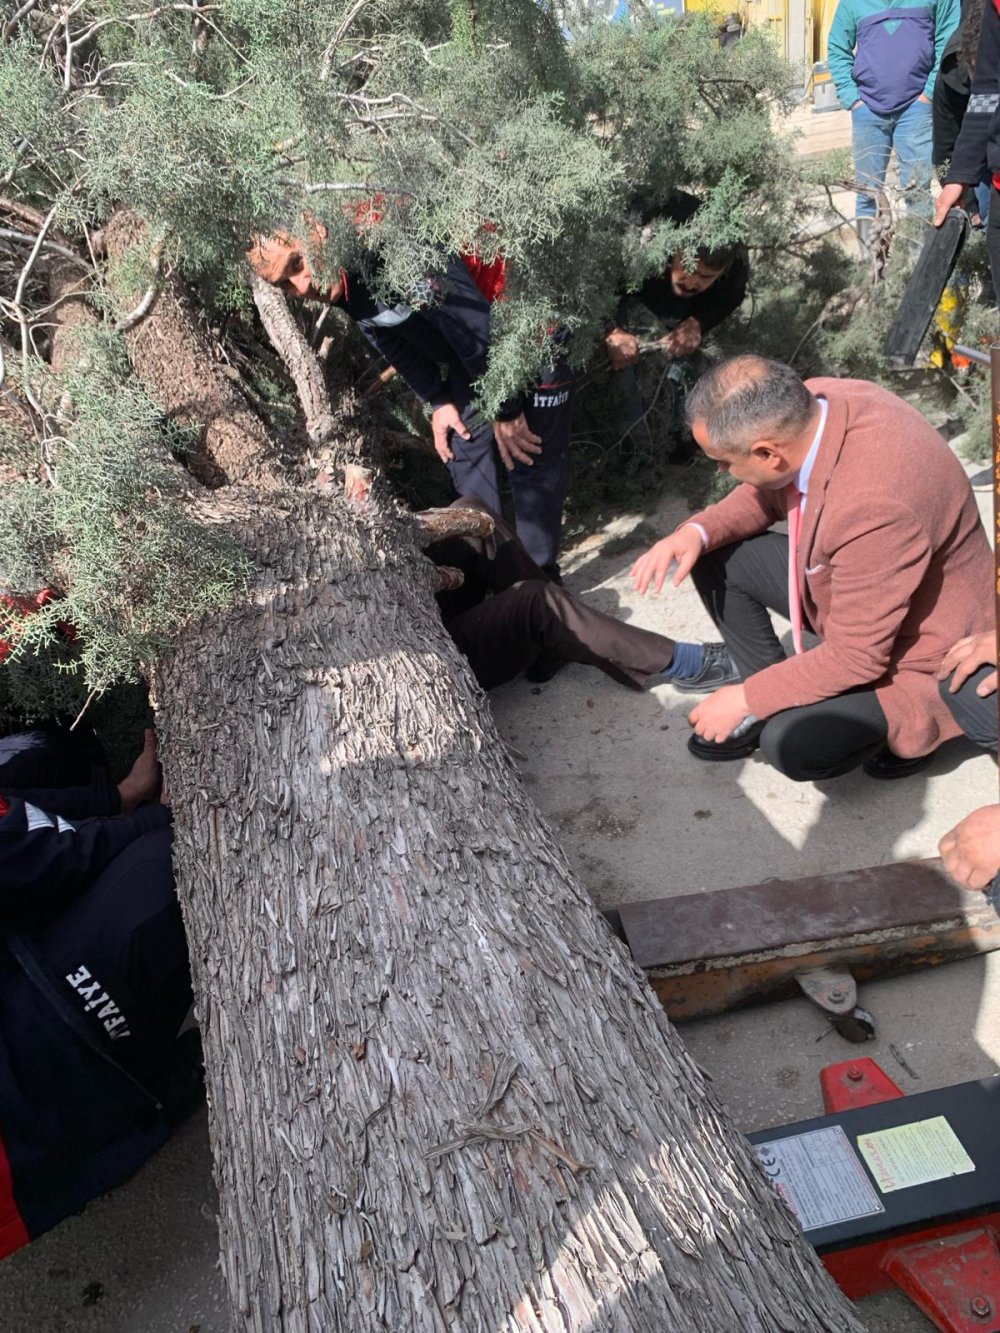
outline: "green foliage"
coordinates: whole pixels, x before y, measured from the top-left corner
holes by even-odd
[[[136,679],[190,619],[209,614],[230,602],[249,577],[249,562],[226,534],[196,522],[181,503],[186,488],[184,473],[166,452],[159,414],[131,375],[119,340],[100,334],[90,341],[85,369],[66,375],[52,388],[69,395],[74,406],[63,435],[48,442],[48,483],[24,473],[8,483],[0,498],[0,529],[4,536],[4,585],[17,591],[53,588],[58,598],[38,612],[6,626],[13,649],[0,671],[7,693],[27,714],[44,714],[46,700],[56,712],[74,706],[84,693],[102,692],[118,681]],[[23,466],[23,453],[17,449],[0,460],[18,472]],[[62,623],[74,627],[71,644],[59,627]]]
[[[765,36],[752,35],[723,52],[707,18],[658,23],[637,3],[631,22],[609,25],[582,5],[540,4],[530,0],[333,0],[222,0],[194,15],[187,6],[158,6],[142,14],[126,0],[79,0],[69,8],[36,7],[23,16],[15,38],[0,50],[0,162],[10,197],[46,215],[84,252],[117,205],[137,211],[163,246],[163,263],[193,283],[208,316],[243,327],[253,316],[244,285],[243,251],[255,236],[283,226],[301,233],[317,218],[327,230],[311,256],[322,277],[361,264],[383,297],[418,301],[447,254],[474,251],[508,260],[507,295],[496,308],[490,365],[478,392],[484,412],[527,386],[550,356],[556,328],[570,332],[570,356],[581,366],[591,356],[620,298],[676,250],[743,240],[765,254],[792,230],[804,177],[790,147],[774,130],[776,114],[788,105],[790,73]],[[130,375],[118,338],[106,331],[123,315],[112,289],[143,290],[153,277],[143,256],[115,275],[95,263],[89,297],[104,326],[75,374],[58,383],[44,365],[46,292],[37,271],[24,297],[39,319],[31,335],[10,300],[24,253],[0,245],[0,333],[16,348],[36,337],[27,366],[7,362],[11,382],[44,398],[42,461],[0,425],[0,452],[15,478],[0,495],[0,540],[7,586],[59,590],[59,617],[78,627],[79,638],[68,646],[49,607],[18,630],[16,651],[0,672],[12,681],[36,652],[53,655],[42,677],[86,693],[135,676],[194,615],[211,614],[248,576],[243,556],[187,509],[174,439]],[[706,204],[690,224],[639,226],[637,200],[659,207],[677,190],[695,190]],[[260,365],[250,377],[280,429],[282,389]],[[61,62],[68,35],[75,45],[70,79]]]

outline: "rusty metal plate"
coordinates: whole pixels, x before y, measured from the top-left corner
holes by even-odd
[[[945,874],[937,858],[792,880],[774,880],[759,884],[622,905],[618,909],[627,942],[637,964],[646,969],[794,948],[810,953],[809,945],[920,928],[933,931],[971,925],[986,926],[998,920],[982,893],[961,890]]]

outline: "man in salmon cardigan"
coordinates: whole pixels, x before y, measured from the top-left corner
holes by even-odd
[[[721,631],[740,682],[722,687],[690,712],[689,752],[703,760],[738,760],[760,747],[769,762],[795,781],[837,777],[861,764],[872,777],[900,777],[920,769],[940,744],[961,731],[938,691],[937,673],[946,654],[959,638],[990,629],[993,603],[992,556],[964,470],[941,437],[913,407],[873,383],[832,379],[803,380],[789,367],[756,355],[741,355],[719,364],[701,379],[687,402],[688,420],[702,452],[742,484],[644,553],[631,570],[637,591],[660,590],[672,565],[674,587],[690,573],[708,611]],[[792,619],[795,651],[787,657],[771,622],[770,610]],[[772,530],[788,518],[790,536]]]

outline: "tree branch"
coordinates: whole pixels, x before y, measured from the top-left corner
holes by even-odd
[[[251,273],[251,286],[255,303],[268,336],[292,377],[305,418],[306,429],[313,446],[327,446],[336,434],[336,423],[322,365],[296,323],[282,292],[262,279],[255,273]]]

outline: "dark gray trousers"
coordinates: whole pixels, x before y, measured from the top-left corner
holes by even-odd
[[[691,574],[706,609],[720,631],[733,659],[744,678],[785,659],[785,654],[772,623],[769,611],[789,616],[787,577],[788,539],[784,534],[769,532],[702,554]],[[760,739],[760,748],[769,762],[793,781],[812,781],[839,776],[862,764],[885,743],[889,726],[873,689],[863,687],[814,704],[778,713],[767,721]]]
[[[950,693],[950,677],[940,684],[941,696],[965,735],[984,748],[998,750],[998,700],[995,692],[982,699],[976,693],[976,687],[996,668],[984,666],[963,683],[960,689],[954,694]]]

